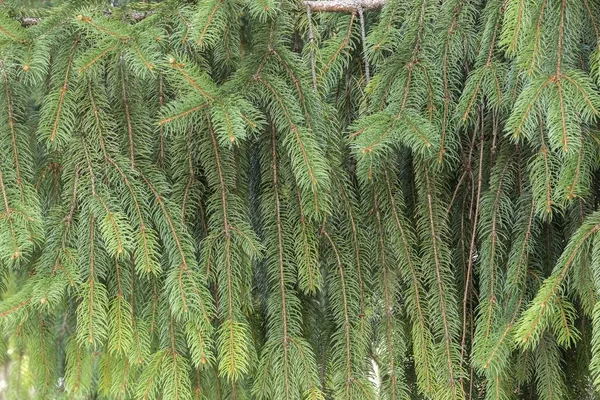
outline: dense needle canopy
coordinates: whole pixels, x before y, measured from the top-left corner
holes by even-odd
[[[28,8],[31,2],[0,0],[0,363],[0,395],[12,399],[178,399],[334,400],[593,399],[600,388],[600,132],[597,127],[600,110],[600,0],[386,0],[381,8],[343,0],[344,7],[310,7],[298,0],[52,1],[43,8]]]

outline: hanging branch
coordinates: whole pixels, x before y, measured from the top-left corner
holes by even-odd
[[[376,9],[380,8],[385,4],[386,0],[312,0],[308,0],[302,3],[313,11],[318,12],[355,12],[361,9],[364,10]]]

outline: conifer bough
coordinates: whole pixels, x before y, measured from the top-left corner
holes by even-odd
[[[22,9],[21,1],[0,0],[0,365],[0,397],[12,399],[311,400],[358,400],[595,399],[600,388],[600,181],[599,2],[594,0],[340,0],[299,2],[295,0],[167,0],[110,8],[105,0],[69,0],[49,9]]]

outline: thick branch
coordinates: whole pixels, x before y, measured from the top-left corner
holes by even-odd
[[[19,20],[23,26],[27,27],[28,26],[37,25],[41,20],[41,18],[31,17],[21,17],[16,19]]]
[[[315,12],[356,12],[360,9],[365,10],[381,8],[385,4],[386,0],[306,0],[303,4]]]
[[[152,14],[152,11],[143,12],[137,11],[126,12],[126,17],[136,22],[140,21]],[[39,24],[43,18],[39,17],[16,17],[17,20],[20,21],[22,26],[27,27]],[[110,10],[105,10],[104,15],[108,17],[113,15]]]

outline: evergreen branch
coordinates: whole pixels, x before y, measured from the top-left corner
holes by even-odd
[[[82,349],[82,345],[72,342],[71,348],[76,348],[76,362],[74,370],[75,379],[72,387],[72,391],[76,393],[79,392],[80,387],[82,383],[81,384],[83,368],[82,367],[82,359],[84,355]],[[71,379],[66,378],[69,380]]]
[[[140,385],[141,393],[140,393],[139,389],[137,394],[141,399],[145,400],[149,400],[156,397],[156,390],[155,386],[160,378],[159,374],[161,369],[161,366],[163,361],[167,355],[167,351],[160,351],[155,354],[149,366],[149,368],[145,369],[140,378],[141,384],[146,379],[146,383],[141,386]],[[144,376],[146,375],[151,375],[148,377]]]
[[[270,83],[264,80],[261,76],[257,77],[258,82],[262,83],[273,95],[277,101],[287,120],[290,130],[294,134],[295,142],[298,146],[301,152],[301,155],[310,178],[311,184],[311,191],[312,191],[315,204],[315,208],[317,212],[321,212],[319,197],[320,197],[319,193],[321,184],[317,179],[316,173],[313,166],[314,162],[309,155],[306,147],[300,135],[299,127],[295,124],[289,111],[284,101]]]
[[[146,273],[155,272],[158,266],[152,267],[155,263],[151,254],[152,252],[150,244],[150,239],[148,233],[148,228],[146,225],[139,201],[131,183],[123,171],[113,159],[109,157],[107,160],[115,169],[121,177],[132,197],[134,207],[139,220],[140,227],[140,234],[142,239],[143,257],[145,268]]]
[[[346,367],[345,392],[345,398],[349,397],[350,384],[352,379],[351,370],[351,352],[350,329],[350,322],[348,308],[348,303],[346,291],[346,285],[344,275],[344,269],[338,250],[330,236],[324,228],[320,231],[327,239],[335,256],[336,261],[340,278],[340,282],[343,306],[344,318],[345,350],[346,349],[345,355]],[[393,355],[391,353],[392,384],[395,391],[395,376],[393,360]],[[394,394],[392,399],[396,399],[395,394]],[[393,352],[393,346],[390,350]]]
[[[600,224],[597,162],[600,158],[598,74],[600,69],[598,1],[549,0],[304,0],[294,4],[273,0],[170,0],[115,9],[96,2],[62,1],[60,6],[26,10],[17,0],[0,0],[0,135],[6,144],[0,151],[0,364],[11,369],[3,392],[10,397],[47,396],[165,399],[219,398],[363,400],[417,398],[579,398],[600,384],[600,309],[595,278],[600,270]]]
[[[348,197],[347,191],[343,184],[340,183],[339,188],[347,208],[348,218],[350,222],[351,232],[352,246],[354,250],[354,256],[356,265],[357,277],[359,286],[360,318],[361,331],[363,331],[366,317],[365,302],[364,298],[365,296],[365,286],[363,281],[362,272],[360,241],[358,235],[358,228],[352,203]]]
[[[589,2],[588,0],[584,0],[584,4],[589,17],[593,27],[596,39],[600,41],[600,33],[596,19],[590,7]]]
[[[40,351],[41,362],[44,370],[44,378],[45,386],[48,387],[51,383],[51,376],[50,378],[51,373],[50,366],[48,358],[48,354],[46,354],[46,347],[44,343],[45,330],[45,326],[43,318],[43,314],[41,311],[39,314],[39,334],[41,343],[39,347]]]
[[[109,36],[113,37],[120,40],[124,42],[130,39],[130,36],[123,35],[118,32],[112,30],[101,24],[95,23],[92,16],[79,15],[75,18],[83,23],[89,24],[89,25],[102,32]]]
[[[532,111],[537,104],[539,98],[547,87],[555,81],[552,76],[538,84],[531,96],[528,99],[528,104],[524,110],[521,114],[521,118],[517,122],[514,131],[513,135],[518,138],[519,138],[522,130],[526,122],[530,116]],[[515,116],[514,112],[512,115]]]
[[[116,49],[118,47],[114,46],[110,46],[95,56],[94,58],[78,69],[79,73],[84,73],[91,67],[95,64],[110,52]]]
[[[313,261],[313,255],[309,243],[310,240],[309,235],[309,227],[307,221],[307,216],[305,215],[303,203],[300,192],[297,187],[296,192],[296,196],[298,201],[301,232],[301,241],[302,245],[301,258],[304,262],[307,271],[308,281],[305,290],[309,293],[315,293],[319,286],[319,271],[315,261]]]
[[[2,193],[2,196],[5,209],[4,216],[8,222],[11,236],[12,250],[12,254],[11,256],[13,260],[19,258],[20,254],[19,248],[17,242],[17,238],[12,214],[12,210],[9,205],[6,185],[5,184],[2,170],[0,167],[0,189]],[[2,214],[0,214],[0,220],[3,218]]]
[[[430,351],[428,348],[429,341],[426,337],[427,326],[421,299],[421,289],[416,267],[414,263],[412,253],[405,230],[399,216],[398,208],[396,204],[387,170],[384,170],[386,185],[392,212],[396,226],[401,237],[402,248],[405,260],[409,268],[410,273],[409,277],[412,287],[413,293],[410,294],[414,296],[415,308],[417,315],[419,342],[421,346],[421,352],[426,385],[424,391],[429,394],[433,389],[433,380],[429,357]]]
[[[195,43],[199,46],[197,47],[203,48],[204,39],[215,17],[215,15],[219,10],[219,9],[223,7],[223,0],[219,0],[214,2],[214,4],[200,33],[199,39]]]
[[[577,165],[575,170],[575,174],[573,178],[572,182],[568,187],[568,192],[566,196],[566,198],[570,200],[576,197],[575,196],[574,192],[578,183],[580,176],[581,170],[581,166],[583,155],[583,147],[580,147],[578,152],[577,161]]]
[[[277,149],[275,130],[272,126],[271,141],[272,151],[273,185],[275,204],[275,214],[277,233],[279,276],[279,280],[281,295],[283,323],[282,322],[283,343],[284,369],[285,395],[286,400],[290,400],[290,387],[289,376],[290,378],[288,347],[288,307],[286,303],[286,298],[285,277],[283,255],[283,234],[279,193]]]
[[[94,246],[95,238],[95,219],[93,214],[90,214],[89,224],[90,222],[89,235],[89,262],[90,274],[88,279],[89,293],[89,302],[87,311],[88,315],[87,334],[87,342],[91,344],[95,341],[94,317],[95,311],[94,312],[95,304],[95,294],[96,274],[95,269],[96,265],[95,244]]]
[[[139,175],[151,191],[163,214],[176,245],[177,251],[181,261],[181,265],[178,266],[179,271],[177,278],[179,290],[179,295],[182,302],[183,311],[187,313],[187,302],[182,280],[184,273],[193,281],[191,269],[183,247],[182,239],[180,237],[175,226],[175,223],[169,211],[166,206],[165,202],[157,190],[147,177],[138,171]],[[205,322],[209,324],[210,318],[207,310],[201,300],[200,300],[199,305]],[[199,299],[203,299],[200,293],[198,288],[194,287],[192,289],[194,293]]]
[[[28,298],[20,303],[0,313],[0,317],[4,318],[8,316],[8,315],[17,311],[24,307],[25,307],[31,302],[31,298]]]
[[[12,33],[10,29],[3,26],[0,26],[0,32],[1,32],[11,39],[15,41],[23,42],[23,40],[18,38],[18,37],[16,34]]]
[[[488,299],[481,300],[483,304],[488,303],[486,312],[487,316],[485,326],[485,340],[487,340],[491,329],[493,309],[496,298],[495,287],[497,278],[496,275],[497,253],[498,239],[499,212],[501,197],[505,190],[504,187],[504,181],[508,174],[507,172],[512,158],[511,156],[507,161],[498,177],[499,177],[496,187],[494,189],[494,196],[491,214],[490,246],[489,252],[490,254],[489,266],[490,274]]]
[[[333,64],[337,59],[339,55],[348,44],[350,42],[353,25],[355,17],[355,13],[352,13],[348,27],[347,32],[340,44],[323,67],[320,72],[320,76],[321,80],[325,79],[326,74]]]
[[[566,152],[568,151],[568,134],[567,129],[566,118],[565,101],[563,95],[563,91],[561,81],[561,76],[557,75],[556,83],[558,91],[559,100],[561,117],[560,119],[561,123],[562,131],[562,138],[563,136],[562,143],[563,151]]]
[[[574,86],[584,99],[589,108],[593,111],[594,115],[600,115],[599,111],[587,92],[585,90],[579,82],[567,74],[564,74],[560,77],[565,79]]]
[[[484,141],[483,128],[481,128],[480,137],[480,151],[478,175],[477,188],[477,193],[474,201],[475,203],[475,208],[473,221],[473,225],[467,263],[467,272],[465,280],[465,285],[462,303],[463,305],[463,330],[461,342],[461,355],[464,355],[467,330],[467,308],[469,289],[471,282],[471,277],[473,266],[473,256],[475,252],[477,229],[477,224],[479,216],[479,209],[481,196],[481,192],[483,180],[483,167]]]
[[[133,329],[135,346],[135,359],[138,364],[142,364],[145,357],[142,353],[143,350],[141,341],[140,332],[135,319],[135,314],[134,310],[135,304],[135,275],[133,271],[135,267],[134,263],[132,262],[132,270],[130,274],[130,281],[131,288],[129,305],[130,303],[130,317],[132,329]]]
[[[273,50],[275,55],[290,77],[291,78],[298,93],[299,99],[304,111],[305,120],[308,128],[312,131],[311,122],[311,117],[305,96],[301,84],[301,79],[294,71],[292,67],[283,57],[279,50]]]
[[[158,166],[162,166],[164,159],[164,127],[159,123],[159,141],[158,162]],[[163,85],[164,85],[163,80],[163,75],[159,73],[158,84],[158,98],[159,106],[161,110],[164,105],[164,101],[165,95]]]
[[[98,196],[96,188],[96,178],[95,173],[92,166],[92,163],[89,152],[88,147],[84,138],[82,136],[81,141],[84,153],[84,157],[87,165],[90,179],[90,186],[92,194],[94,197],[98,197]]]
[[[418,22],[417,27],[417,31],[415,37],[414,44],[412,50],[412,60],[416,60],[418,54],[421,49],[421,44],[425,27],[426,10],[427,0],[421,0],[420,5],[418,8],[419,10]]]
[[[424,169],[426,197],[428,218],[432,243],[432,248],[434,260],[436,283],[441,311],[442,323],[444,333],[445,351],[446,354],[449,378],[449,383],[452,388],[452,398],[456,400],[456,381],[452,357],[451,358],[452,346],[452,339],[450,331],[449,322],[447,318],[447,302],[444,287],[444,280],[442,276],[442,268],[438,245],[439,236],[436,230],[436,220],[434,215],[433,202],[433,188],[431,187],[429,167],[425,166]]]
[[[564,24],[566,3],[566,0],[561,0],[560,11],[560,18],[558,28],[558,37],[557,54],[556,77],[558,81],[559,87],[559,97],[560,95],[560,79],[562,75],[561,71],[563,56],[564,49],[563,48]],[[562,103],[562,97],[561,99],[561,105]]]
[[[92,109],[94,116],[94,121],[99,134],[100,140],[100,145],[104,156],[105,162],[108,162],[109,157],[107,152],[106,145],[103,132],[103,128],[100,119],[100,110],[96,103],[96,100],[93,94],[91,83],[90,81],[88,84],[88,95],[91,103]]]
[[[221,325],[220,343],[224,351],[220,366],[220,370],[225,370],[228,377],[234,381],[247,369],[248,362],[247,357],[247,346],[245,342],[240,342],[240,339],[245,338],[246,325],[236,321],[236,317],[237,307],[234,303],[234,268],[232,256],[233,246],[230,220],[228,206],[228,192],[224,174],[220,152],[214,130],[209,118],[207,118],[210,143],[214,158],[216,172],[218,177],[218,191],[220,203],[220,207],[223,219],[224,242],[224,275],[226,280],[225,287],[225,291],[227,298],[226,312],[227,318]]]
[[[377,196],[375,193],[374,206],[374,210],[377,220],[378,238],[381,261],[382,281],[384,298],[386,333],[386,342],[389,353],[389,368],[391,376],[392,400],[396,400],[398,395],[396,394],[398,381],[396,374],[394,343],[392,336],[393,325],[392,320],[392,300],[389,291],[388,285],[391,281],[388,277],[388,265],[386,257],[386,251],[384,241],[384,234],[381,219],[381,214],[379,209]]]
[[[519,0],[519,5],[516,19],[514,22],[515,25],[513,29],[512,38],[508,47],[508,52],[514,53],[516,50],[517,43],[519,36],[520,31],[523,24],[523,18],[525,11],[525,0]],[[510,22],[513,23],[513,21]]]
[[[18,185],[21,197],[21,201],[24,201],[23,193],[22,180],[20,172],[19,152],[16,141],[15,120],[13,112],[13,107],[11,95],[9,78],[7,74],[6,69],[0,61],[0,67],[2,70],[4,77],[4,82],[8,116],[8,122],[11,135],[11,144],[13,152],[14,159],[14,163],[17,185]]]
[[[456,28],[458,16],[459,16],[463,6],[463,2],[461,2],[454,8],[453,17],[448,30],[445,41],[442,60],[442,75],[444,98],[442,123],[442,129],[440,141],[440,148],[438,154],[438,163],[441,165],[445,151],[445,143],[448,126],[449,111],[451,96],[450,94],[449,83],[448,60],[450,48],[450,40]],[[497,23],[496,30],[498,25]]]
[[[174,68],[181,74],[185,81],[189,83],[192,87],[200,92],[208,101],[214,101],[214,96],[209,93],[206,89],[202,87],[202,84],[198,82],[184,69],[186,63],[177,63],[174,57],[169,59],[169,64]]]
[[[223,174],[219,152],[213,129],[209,122],[209,130],[211,143],[215,154],[215,159],[217,171],[219,179],[220,194],[223,219],[223,228],[225,233],[226,247],[226,261],[228,298],[228,317],[232,324],[233,322],[232,279],[232,274],[230,254],[231,241],[230,226],[228,218],[227,201],[227,192]],[[233,350],[233,338],[231,335],[230,340],[230,346]],[[235,369],[235,364],[233,364],[231,368]]]
[[[547,0],[543,0],[539,13],[534,37],[533,42],[533,49],[530,64],[528,70],[528,74],[532,75],[534,66],[536,62],[536,57],[540,47],[541,35],[542,25],[544,14],[545,9],[547,4]]]
[[[115,216],[108,207],[102,198],[98,196],[98,200],[104,209],[106,213],[106,217],[108,217],[109,223],[113,230],[117,244],[117,255],[119,255],[123,252],[124,246],[117,225],[116,221]]]
[[[177,246],[182,263],[182,267],[187,268],[188,264],[186,260],[185,253],[183,250],[182,244],[176,229],[174,223],[166,206],[162,197],[156,189],[148,179],[147,177],[140,173],[140,176],[146,184],[153,194],[155,199],[159,205],[167,221],[169,227]]]
[[[121,94],[123,102],[128,136],[129,146],[129,155],[132,169],[135,169],[135,157],[133,135],[133,131],[131,114],[127,91],[125,76],[125,72],[122,60],[119,60],[120,66]]]
[[[5,209],[5,216],[10,219],[11,209],[9,205],[6,187],[4,181],[2,170],[0,168],[0,188],[2,192],[2,196]]]
[[[188,171],[189,169],[188,177],[184,191],[182,202],[181,213],[181,219],[182,223],[186,223],[186,208],[188,201],[189,194],[194,181],[196,178],[191,154],[189,154],[187,158],[188,158]]]
[[[548,156],[549,158],[548,149],[546,145],[543,140],[543,132],[542,134],[542,143],[540,151],[544,161],[545,176],[546,198],[546,205],[545,210],[547,214],[551,214],[552,206],[551,181],[551,177]]]
[[[64,81],[61,89],[60,90],[60,95],[59,100],[56,111],[55,118],[52,128],[50,136],[50,141],[53,142],[56,137],[58,129],[63,105],[68,88],[69,77],[72,64],[75,52],[75,49],[78,45],[81,39],[77,38],[74,42],[73,46],[71,50],[69,58],[66,69]]]
[[[510,320],[506,327],[490,352],[483,366],[484,369],[488,369],[502,346],[510,333],[518,316],[525,292],[524,290],[520,290],[518,301]],[[520,277],[522,269],[527,267],[527,263],[529,255],[528,245],[531,240],[532,226],[534,217],[535,205],[534,201],[532,199],[531,207],[523,242],[516,262],[517,270],[515,274],[516,277]]]
[[[553,305],[549,303],[556,298],[557,292],[563,284],[571,267],[573,262],[588,239],[600,229],[600,223],[593,223],[598,216],[594,214],[583,223],[565,249],[560,258],[553,274],[545,280],[537,295],[529,309],[525,311],[518,324],[516,335],[519,344],[524,347],[535,347],[536,342],[541,334],[541,330],[548,317],[548,309]]]

